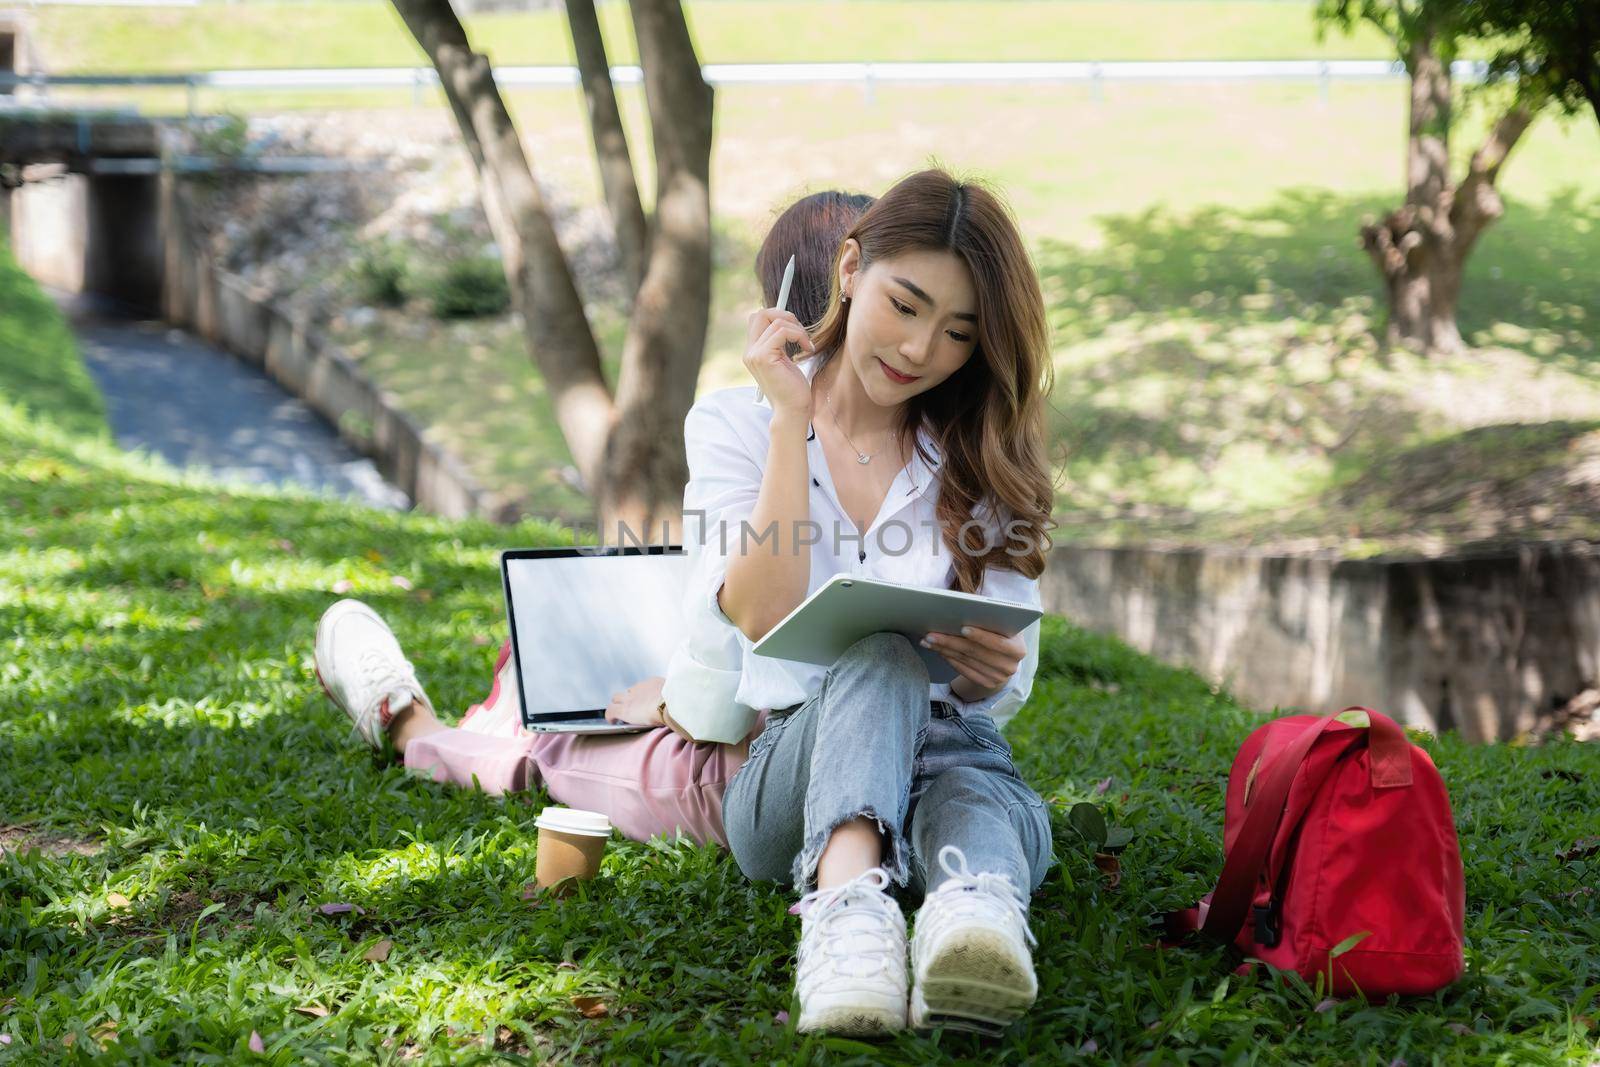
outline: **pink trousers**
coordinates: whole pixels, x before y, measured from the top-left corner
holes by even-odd
[[[727,844],[722,818],[723,790],[745,760],[749,738],[743,744],[693,743],[664,727],[631,734],[593,735],[529,732],[522,727],[516,674],[507,642],[496,663],[494,687],[484,703],[469,708],[460,725],[410,740],[403,755],[407,770],[439,782],[478,788],[495,794],[544,786],[553,799],[567,806],[605,813],[624,836],[641,841],[663,834],[681,833],[700,843]],[[760,716],[750,736],[761,733],[765,716]]]

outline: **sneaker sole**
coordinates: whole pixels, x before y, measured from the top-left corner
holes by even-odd
[[[819,1032],[858,1037],[884,1036],[907,1029],[903,1003],[898,1011],[886,1008],[878,1009],[854,1005],[820,1009],[809,1014],[802,1014],[797,1024],[797,1030],[801,1032]]]
[[[1038,994],[1030,960],[1018,957],[1005,937],[996,932],[976,927],[954,932],[926,961],[919,961],[912,999],[912,1026],[921,1030],[942,1025],[993,1033],[1021,1017],[1033,1004]]]

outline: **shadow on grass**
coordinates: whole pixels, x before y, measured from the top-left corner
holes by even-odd
[[[1087,250],[1046,240],[1038,258],[1062,341],[1098,335],[1122,313],[1204,318],[1226,325],[1289,317],[1308,323],[1323,323],[1354,301],[1382,325],[1382,282],[1358,242],[1358,228],[1365,215],[1379,215],[1395,206],[1390,198],[1346,196],[1306,189],[1287,191],[1265,207],[1244,210],[1214,206],[1181,216],[1159,206],[1135,215],[1102,218],[1103,248]],[[1469,259],[1459,315],[1463,333],[1472,343],[1491,343],[1495,328],[1508,324],[1520,331],[1551,334],[1592,374],[1600,316],[1600,191],[1569,188],[1541,206],[1508,201],[1505,216],[1488,230]]]
[[[1045,242],[1037,256],[1059,348],[1049,430],[1058,467],[1058,508],[1067,520],[1131,522],[1130,530],[1197,539],[1251,535],[1253,526],[1277,527],[1301,508],[1310,513],[1342,486],[1412,448],[1477,426],[1600,418],[1600,198],[1569,190],[1542,207],[1513,203],[1470,258],[1460,317],[1464,334],[1480,348],[1455,358],[1428,359],[1381,349],[1381,284],[1355,237],[1362,216],[1385,209],[1387,201],[1292,191],[1255,210],[1211,208],[1180,216],[1161,208],[1102,220],[1104,244],[1090,249]]]

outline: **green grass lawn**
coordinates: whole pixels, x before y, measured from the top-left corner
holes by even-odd
[[[109,436],[103,401],[79,355],[71,332],[52,302],[24,272],[10,255],[8,236],[0,236],[0,399],[21,406],[73,433],[89,436]]]
[[[870,1044],[797,1035],[787,1022],[797,928],[784,890],[746,882],[725,854],[676,842],[613,843],[598,880],[568,899],[523,898],[534,867],[536,795],[498,799],[446,790],[372,763],[315,684],[310,653],[316,619],[343,582],[392,620],[441,709],[481,699],[503,628],[494,554],[504,546],[552,543],[558,531],[532,523],[510,529],[369,510],[315,498],[186,481],[116,452],[96,429],[93,392],[20,410],[34,386],[15,360],[0,365],[0,762],[0,1063],[86,1061],[98,1043],[131,1061],[249,1062],[252,1031],[272,1063],[489,1062],[525,1057],[566,1062],[923,1063],[946,1058],[990,1062],[1585,1064],[1600,1058],[1600,907],[1593,890],[1600,858],[1559,855],[1600,829],[1600,749],[1572,744],[1470,747],[1451,737],[1424,740],[1450,787],[1467,869],[1467,976],[1450,991],[1407,1003],[1328,1002],[1298,978],[1259,971],[1234,977],[1216,952],[1154,950],[1150,920],[1198,898],[1218,870],[1222,784],[1234,749],[1260,717],[1188,672],[1165,668],[1113,641],[1048,618],[1035,691],[1008,731],[1025,775],[1051,803],[1059,861],[1032,905],[1041,993],[1034,1011],[998,1045],[955,1034]],[[1120,887],[1109,886],[1063,818],[1069,805],[1089,798],[1134,832]],[[362,913],[327,919],[314,911],[330,901],[360,905]],[[584,1018],[577,997],[599,997],[608,1014]],[[49,357],[68,370],[69,347],[56,341]],[[383,961],[364,958],[381,939],[393,944]],[[67,336],[41,309],[35,328]]]
[[[1134,4],[1097,0],[953,0],[932,6],[903,0],[868,3],[742,0],[687,4],[698,53],[706,63],[755,62],[1138,59],[1383,58],[1383,41],[1374,31],[1318,39],[1308,2],[1261,3],[1256,0],[1147,0]],[[180,8],[42,8],[36,13],[37,41],[52,72],[146,72],[247,68],[408,66],[426,62],[390,3],[355,0],[333,3],[251,3]],[[574,62],[564,14],[559,10],[472,15],[465,21],[472,40],[498,64],[569,64]],[[599,9],[610,56],[614,63],[637,62],[626,5],[613,3]]]

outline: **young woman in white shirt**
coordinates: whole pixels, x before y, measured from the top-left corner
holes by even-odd
[[[863,1034],[946,1025],[995,1030],[1020,1016],[1036,996],[1025,903],[1053,860],[1044,802],[1020,779],[996,724],[1027,697],[1037,659],[1037,624],[1015,638],[979,629],[923,639],[958,671],[954,682],[936,686],[909,639],[892,633],[868,636],[828,668],[750,655],[750,646],[835,573],[852,573],[1036,604],[1051,528],[1052,485],[1046,462],[1043,413],[1051,382],[1045,307],[1032,263],[1009,213],[987,189],[930,169],[899,182],[858,219],[839,249],[828,311],[810,332],[793,314],[767,309],[752,313],[745,362],[756,387],[722,390],[697,401],[685,424],[690,472],[685,539],[693,555],[690,626],[721,627],[743,650],[736,702],[773,709],[723,798],[723,819],[732,853],[748,876],[791,882],[803,893],[797,985],[800,1029]],[[907,961],[906,924],[891,890],[926,894]]]

